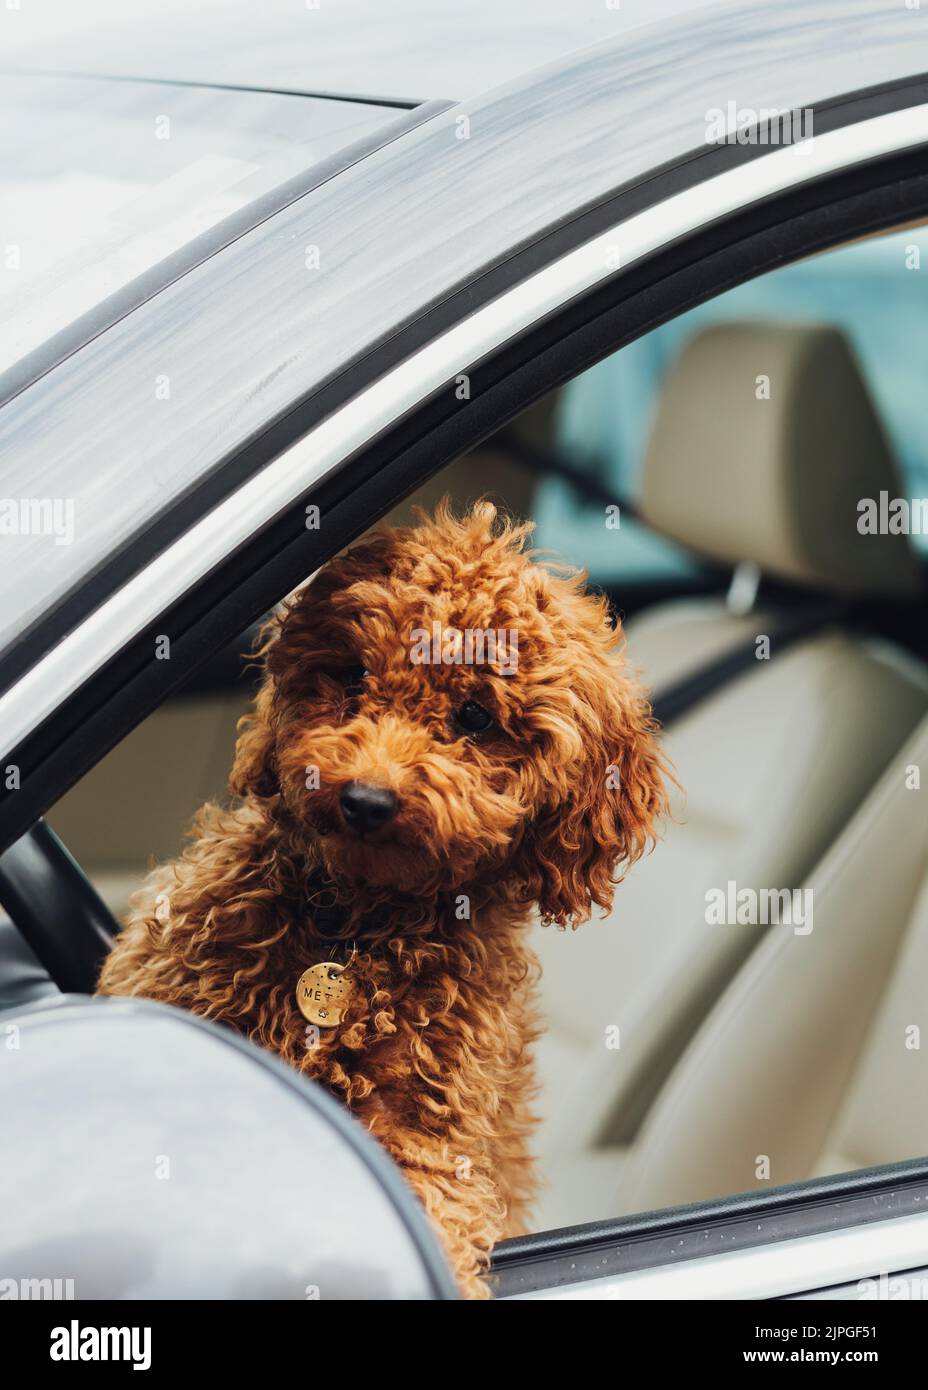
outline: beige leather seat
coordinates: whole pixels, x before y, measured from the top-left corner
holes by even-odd
[[[924,804],[928,789],[916,787],[915,769],[928,770],[928,719],[892,763],[857,814],[804,886],[812,893],[813,930],[802,936],[781,925],[770,929],[684,1054],[647,1122],[619,1184],[597,1194],[607,1207],[644,1209],[804,1179],[816,1172],[843,1171],[924,1155],[928,1150],[928,825]],[[766,1156],[769,1175],[757,1178],[758,1163]]]
[[[706,924],[706,893],[734,881],[739,888],[798,889],[837,838],[928,708],[924,670],[887,644],[849,635],[834,624],[736,678],[672,726],[666,745],[685,793],[661,846],[620,886],[612,915],[569,934],[537,928],[534,942],[544,965],[543,996],[548,1028],[540,1050],[542,1132],[537,1146],[550,1184],[536,1215],[539,1228],[590,1220],[636,1207],[637,1157],[668,1074],[728,983],[764,938],[762,927]],[[723,325],[692,339],[666,384],[646,460],[642,510],[654,528],[723,563],[753,562],[767,573],[836,594],[904,595],[916,591],[919,572],[904,536],[862,537],[856,527],[858,499],[901,490],[869,397],[843,336],[826,326]],[[653,609],[628,628],[628,655],[652,685],[663,686],[718,652],[772,631],[778,618],[769,612],[735,616],[721,603],[694,600]],[[669,1168],[660,1201],[683,1200],[691,1189],[682,1174],[677,1185]],[[758,378],[769,379],[769,400],[756,396]]]

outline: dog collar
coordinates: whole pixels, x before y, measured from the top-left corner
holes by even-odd
[[[295,992],[298,1008],[308,1022],[320,1028],[334,1028],[342,1022],[353,993],[353,981],[346,973],[357,951],[353,948],[348,963],[340,964],[331,960],[318,963],[306,969],[298,979]],[[337,903],[334,885],[322,869],[316,869],[309,879],[307,896],[316,929],[322,936],[333,936],[341,930],[348,918],[348,911]]]
[[[336,934],[345,924],[348,914],[346,907],[337,903],[334,885],[323,869],[317,868],[311,875],[308,884],[307,896],[315,927],[324,936]]]
[[[337,902],[334,884],[322,868],[317,868],[310,876],[307,886],[307,902],[315,927],[322,937],[337,936],[349,920],[349,910]],[[362,938],[366,929],[377,930],[385,924],[388,910],[384,905],[364,913],[356,924],[354,935]]]

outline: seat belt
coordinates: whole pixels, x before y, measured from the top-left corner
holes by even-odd
[[[664,728],[690,712],[718,690],[732,682],[741,674],[758,664],[756,639],[752,638],[656,693],[651,703],[654,719]],[[803,639],[819,631],[845,613],[845,605],[835,601],[802,608],[769,634],[771,659],[783,653]]]

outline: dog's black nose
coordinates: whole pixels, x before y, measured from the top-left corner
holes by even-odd
[[[352,781],[345,786],[340,797],[341,812],[346,824],[361,834],[380,828],[394,816],[398,804],[396,795],[388,789],[356,781]]]

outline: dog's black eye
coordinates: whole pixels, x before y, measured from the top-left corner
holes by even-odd
[[[476,701],[468,700],[455,713],[455,722],[463,730],[470,733],[481,733],[486,731],[493,725],[494,721],[490,713]]]
[[[342,668],[338,676],[348,693],[358,693],[368,673],[365,667],[359,665]]]

